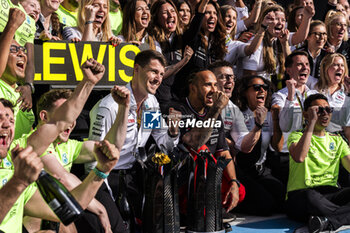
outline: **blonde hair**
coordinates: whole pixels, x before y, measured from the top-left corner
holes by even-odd
[[[326,27],[328,38],[332,38],[331,31],[331,25],[333,24],[333,20],[334,21],[340,17],[343,17],[348,25],[348,22],[346,18],[343,13],[330,10],[327,14],[325,21]],[[347,41],[348,40],[348,36],[347,27],[345,30],[343,41]]]
[[[321,92],[325,92],[326,93],[330,84],[330,79],[328,74],[328,70],[332,64],[333,64],[336,57],[340,57],[343,60],[345,72],[344,73],[342,76],[341,82],[339,84],[340,88],[343,85],[345,76],[348,75],[348,68],[346,58],[342,54],[336,53],[332,53],[334,54],[329,54],[324,57],[321,62],[320,67],[320,77],[316,85],[317,90]]]
[[[85,16],[85,6],[93,4],[94,0],[81,0],[79,5],[78,12],[78,26],[77,26],[79,30],[83,35],[84,32],[86,19]],[[103,34],[102,39],[102,41],[106,41],[105,42],[109,40],[113,34],[112,33],[110,24],[109,15],[110,5],[109,0],[106,0],[107,4],[107,16],[104,22],[102,23],[101,30]]]
[[[229,35],[232,40],[235,40],[235,36],[237,27],[237,18],[238,16],[237,11],[234,6],[228,5],[224,5],[220,7],[221,14],[223,19],[223,21],[225,21],[224,18],[226,17],[226,13],[230,10],[233,10],[235,12],[236,16],[236,20],[235,27],[234,27]],[[226,28],[226,25],[225,26]]]
[[[279,73],[284,73],[285,68],[284,65],[285,59],[284,54],[282,50],[282,46],[279,41],[278,39],[277,42],[277,55],[275,55],[273,45],[271,42],[271,36],[269,33],[265,33],[263,40],[263,52],[264,70],[268,72],[269,73],[276,73],[277,64],[279,64]],[[263,13],[261,14],[259,19],[258,22],[258,30],[259,30],[263,21],[265,16],[270,12],[277,12],[279,11],[284,13],[284,11],[283,7],[277,4],[276,4],[265,9]]]

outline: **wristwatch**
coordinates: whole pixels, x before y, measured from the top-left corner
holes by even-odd
[[[26,82],[25,84],[24,82],[24,85],[28,85],[31,89],[31,93],[34,94],[35,90],[35,88],[33,84],[33,83]]]

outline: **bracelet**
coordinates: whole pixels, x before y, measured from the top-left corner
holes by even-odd
[[[87,21],[86,20],[85,25],[94,23],[94,21]]]
[[[236,182],[238,187],[240,188],[241,184],[237,179],[231,179],[229,182],[230,185],[232,182]]]
[[[110,175],[108,174],[107,174],[101,171],[95,167],[93,170],[96,175],[97,176],[103,179],[105,179]]]
[[[262,129],[263,125],[258,123],[255,121],[255,125],[260,129]]]

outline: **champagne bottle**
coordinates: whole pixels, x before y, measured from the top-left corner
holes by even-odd
[[[68,225],[78,219],[81,214],[83,210],[79,203],[75,199],[65,187],[56,179],[43,170],[42,170],[36,183],[37,183],[38,189],[44,199],[52,210],[64,225]]]

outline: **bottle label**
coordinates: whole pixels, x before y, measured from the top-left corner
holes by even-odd
[[[54,199],[48,203],[49,207],[54,211],[56,211],[61,205],[57,199],[56,198]]]

